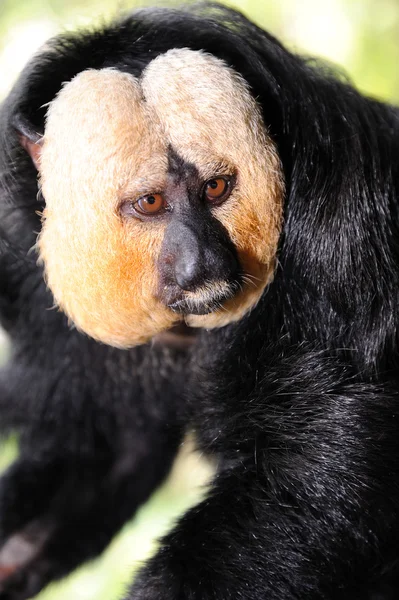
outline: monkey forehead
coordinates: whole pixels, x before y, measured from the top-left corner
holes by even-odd
[[[70,197],[94,195],[108,203],[124,195],[140,194],[151,189],[162,188],[167,170],[167,147],[171,145],[183,158],[195,164],[204,175],[208,174],[208,165],[227,161],[248,171],[257,156],[257,162],[268,165],[270,143],[257,105],[244,79],[221,60],[204,52],[185,49],[173,49],[159,56],[150,62],[139,78],[115,69],[89,70],[82,72],[64,86],[50,105],[47,116],[41,162],[41,180],[48,207],[52,199],[65,191],[66,181]]]
[[[69,140],[83,140],[88,143],[92,143],[106,135],[115,143],[123,144],[130,135],[141,130],[145,120],[145,116],[142,105],[142,95],[138,79],[129,74],[110,69],[101,70],[89,70],[81,72],[70,81],[64,85],[54,100],[50,103],[46,118],[45,141],[49,141],[53,136],[66,135]],[[104,143],[104,152],[107,152],[107,147]]]
[[[150,115],[144,100],[139,80],[132,75],[111,69],[83,71],[64,86],[50,105],[47,113],[43,149],[41,159],[41,176],[45,181],[52,177],[51,173],[55,170],[54,176],[60,181],[73,177],[77,184],[90,179],[105,186],[114,185],[116,180],[121,183],[132,175],[139,176],[151,170],[151,162],[155,161],[159,170],[159,156],[165,155],[166,151],[154,115]]]
[[[235,160],[248,152],[252,155],[265,141],[263,134],[265,129],[259,109],[245,80],[222,60],[204,52],[184,48],[170,50],[151,61],[142,74],[141,83],[144,96],[148,105],[157,116],[171,145],[184,153],[186,159],[192,154],[194,163],[198,149],[205,158],[211,150],[216,155]]]

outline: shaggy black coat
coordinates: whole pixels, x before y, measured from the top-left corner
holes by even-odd
[[[21,455],[0,481],[0,535],[3,545],[16,534],[29,540],[31,555],[7,578],[2,575],[0,600],[22,600],[100,551],[165,476],[188,424],[196,429],[201,449],[219,456],[219,469],[206,500],[188,512],[163,541],[161,549],[143,570],[128,595],[129,600],[385,600],[399,598],[399,192],[399,110],[359,95],[351,86],[282,47],[280,43],[236,12],[213,5],[188,10],[144,9],[100,31],[59,37],[29,63],[0,111],[0,320],[14,342],[11,359],[0,371],[0,412],[3,431],[18,429],[21,435]],[[232,65],[248,82],[281,156],[287,188],[277,274],[256,309],[240,322],[218,330],[201,332],[195,344],[185,352],[148,345],[125,351],[105,347],[70,329],[64,316],[53,309],[33,247],[39,230],[42,205],[33,165],[19,143],[15,125],[21,117],[42,132],[45,108],[64,83],[86,68],[112,67],[138,75],[154,57],[175,46],[206,50]]]

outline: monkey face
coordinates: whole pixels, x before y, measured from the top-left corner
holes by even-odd
[[[143,343],[181,320],[194,327],[219,327],[240,318],[255,305],[273,274],[277,245],[281,227],[282,200],[284,189],[280,164],[275,148],[266,131],[258,108],[243,79],[219,59],[198,51],[176,48],[154,59],[139,78],[111,69],[85,71],[66,84],[50,106],[40,158],[41,185],[46,204],[42,231],[38,243],[40,255],[44,262],[47,281],[57,303],[79,328],[98,340],[121,348]]]

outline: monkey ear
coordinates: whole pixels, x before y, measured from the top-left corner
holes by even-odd
[[[43,136],[35,130],[31,123],[19,115],[14,122],[14,126],[17,131],[19,140],[21,145],[27,152],[30,156],[35,167],[38,171],[40,167],[40,160],[43,142]]]

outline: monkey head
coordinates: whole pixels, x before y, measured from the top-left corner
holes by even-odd
[[[201,51],[174,48],[152,60],[139,77],[113,69],[83,71],[64,86],[49,107],[43,139],[28,148],[38,165],[42,190],[46,204],[38,247],[48,283],[57,304],[81,330],[101,341],[119,347],[127,347],[142,343],[182,321],[193,327],[220,327],[240,318],[256,304],[273,274],[281,224],[284,187],[281,167],[275,147],[266,130],[260,111],[244,79],[222,61]]]

